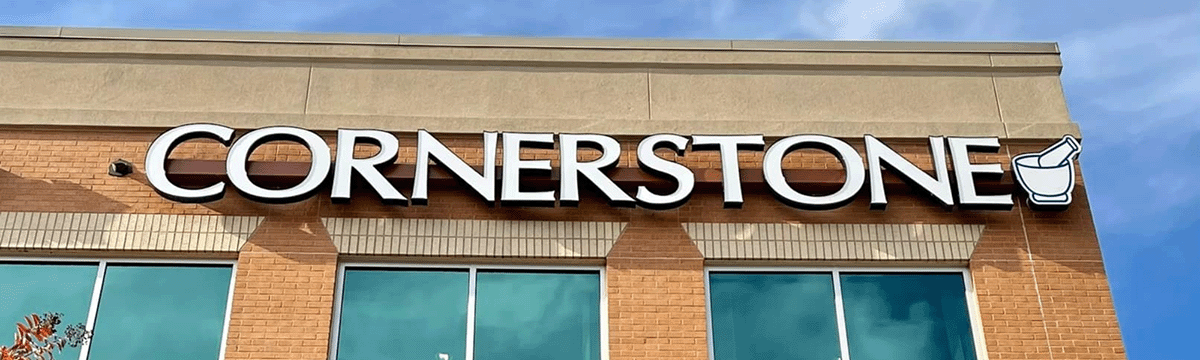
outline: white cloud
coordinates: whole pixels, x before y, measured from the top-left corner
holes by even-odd
[[[1137,121],[1119,121],[1113,129],[1127,134],[1143,134],[1155,128],[1182,126],[1189,129],[1200,130],[1200,122],[1182,116],[1200,109],[1200,7],[1192,12],[1127,23],[1110,28],[1073,34],[1062,43],[1064,66],[1064,81],[1081,83],[1099,87],[1108,90],[1084,100],[1098,107],[1114,113],[1126,114],[1150,111],[1156,116],[1142,118]]]
[[[991,0],[842,0],[838,1],[810,1],[800,6],[795,25],[798,29],[822,38],[841,39],[879,39],[929,36],[936,32],[943,35],[972,34],[977,37],[988,32],[989,18],[996,18],[998,14]],[[936,13],[952,13],[956,19],[967,19],[960,23],[950,24],[927,20]]]
[[[713,0],[710,12],[710,21],[714,24],[721,24],[729,20],[733,16],[736,11],[737,5],[737,0]]]
[[[1064,65],[1063,80],[1074,116],[1081,124],[1093,156],[1087,160],[1086,168],[1104,174],[1105,192],[1093,194],[1098,222],[1114,232],[1128,225],[1149,221],[1159,224],[1156,231],[1165,231],[1189,222],[1196,215],[1192,210],[1200,200],[1195,184],[1200,183],[1200,172],[1195,168],[1194,149],[1189,149],[1200,136],[1200,74],[1200,7],[1190,11],[1120,23],[1104,28],[1076,32],[1065,37],[1061,44]],[[1136,246],[1152,246],[1151,241]]]
[[[1069,35],[1061,44],[1064,61],[1070,64],[1064,71],[1064,76],[1082,80],[1105,80],[1139,73],[1155,67],[1169,60],[1184,58],[1195,58],[1200,52],[1200,8],[1192,12],[1130,22],[1099,30],[1085,31]],[[1190,62],[1194,66],[1200,66],[1200,62]]]
[[[905,1],[897,0],[878,1],[874,0],[847,0],[829,9],[825,14],[827,19],[837,27],[836,38],[874,38],[879,37],[878,31],[898,21],[905,10]]]
[[[126,0],[76,0],[64,2],[43,10],[50,24],[68,26],[99,26],[103,27],[216,28],[274,30],[299,30],[306,24],[341,15],[359,8],[372,6],[375,0],[363,0],[331,2],[314,0],[290,1],[255,0],[249,1],[227,0],[190,1]]]

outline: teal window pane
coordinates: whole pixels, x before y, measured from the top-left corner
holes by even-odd
[[[109,265],[106,269],[90,352],[88,360],[168,359],[179,360],[218,360],[227,306],[232,270],[230,266],[165,266]]]
[[[713,347],[715,360],[754,360],[793,359],[834,360],[840,358],[840,346],[832,274],[814,274],[710,273],[709,280]]]
[[[50,312],[63,314],[62,323],[58,328],[60,335],[68,325],[86,323],[98,268],[97,264],[0,264],[0,334],[11,334],[16,331],[15,323],[24,323],[24,317],[31,314],[42,314]],[[80,348],[69,348],[55,356],[60,359],[75,359],[79,357]]]
[[[358,270],[347,269],[344,274],[337,356],[340,360],[382,360],[386,359],[439,360],[439,354],[447,354],[450,360],[465,360],[469,273],[465,271]]]
[[[477,276],[474,360],[599,360],[601,351],[599,314],[600,284],[598,273],[478,272]]]
[[[852,360],[975,360],[975,353],[965,295],[965,285],[961,274],[841,274],[841,282],[850,354]]]

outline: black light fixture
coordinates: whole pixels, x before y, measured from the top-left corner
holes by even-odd
[[[108,170],[108,175],[116,177],[122,177],[133,173],[134,169],[134,165],[130,162],[123,159],[119,159],[114,161],[109,165]]]

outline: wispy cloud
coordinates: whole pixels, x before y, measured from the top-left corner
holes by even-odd
[[[1077,32],[1064,37],[1062,44],[1064,67],[1063,79],[1073,106],[1073,114],[1084,128],[1091,155],[1085,159],[1085,167],[1102,176],[1088,178],[1103,191],[1093,193],[1097,218],[1106,230],[1117,233],[1159,232],[1186,226],[1199,217],[1191,210],[1200,200],[1200,191],[1195,190],[1195,184],[1200,184],[1200,171],[1192,157],[1200,137],[1200,31],[1200,7],[1190,11],[1117,24],[1107,27]],[[1154,245],[1159,241],[1144,241],[1132,246],[1143,248]],[[1130,224],[1154,224],[1152,229],[1140,225],[1130,229]]]
[[[130,27],[276,30],[299,30],[310,23],[358,9],[374,6],[376,0],[361,0],[334,2],[310,0],[289,1],[255,0],[240,1],[236,0],[184,1],[131,0],[120,1],[113,0],[70,0],[72,1],[22,3],[5,9],[5,13],[0,15],[0,21],[5,23],[68,26]]]
[[[1081,32],[1067,37],[1062,43],[1064,61],[1068,64],[1063,75],[1066,80],[1092,84],[1112,84],[1121,86],[1104,87],[1105,93],[1085,101],[1110,111],[1125,113],[1157,110],[1166,112],[1162,116],[1135,121],[1116,128],[1136,135],[1146,128],[1168,125],[1200,126],[1200,122],[1182,119],[1178,115],[1195,111],[1200,104],[1200,79],[1200,7],[1192,12],[1136,21],[1101,30]],[[1166,105],[1172,105],[1172,109],[1162,109]],[[1162,123],[1165,119],[1176,123]]]
[[[796,18],[796,27],[805,32],[832,39],[887,39],[928,37],[933,34],[958,34],[967,38],[991,37],[987,34],[1004,27],[992,20],[1003,19],[1002,13],[994,6],[993,0],[839,0],[835,1],[811,1],[803,3]]]
[[[805,31],[831,38],[844,39],[869,39],[880,38],[881,31],[894,25],[903,18],[904,13],[907,9],[903,1],[899,0],[876,1],[872,0],[844,0],[846,1],[808,3],[803,6],[798,18],[798,26]]]
[[[1190,12],[1136,20],[1101,29],[1081,31],[1067,36],[1062,42],[1063,57],[1073,65],[1065,71],[1064,76],[1084,80],[1102,80],[1137,74],[1151,68],[1182,58],[1195,58],[1200,52],[1200,27],[1195,26],[1200,19],[1200,8]],[[1194,66],[1200,66],[1198,62],[1190,62]]]

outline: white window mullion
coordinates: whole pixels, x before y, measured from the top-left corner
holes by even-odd
[[[107,261],[102,261],[98,263],[96,279],[95,281],[86,324],[86,330],[94,334],[94,328],[98,310],[102,287],[107,265]],[[89,354],[91,343],[90,339],[82,345],[79,360],[87,360]]]
[[[332,325],[329,348],[329,360],[336,360],[338,351],[340,327],[345,276],[346,266],[342,265],[338,269],[335,286],[334,303],[332,318]]]
[[[707,340],[708,360],[715,360],[714,345],[715,337],[713,333],[713,314],[711,304],[712,300],[710,286],[710,270],[706,268],[704,271],[704,280],[705,304],[706,320]]]
[[[986,347],[986,342],[982,325],[982,318],[978,304],[979,304],[973,281],[971,272],[967,269],[963,269],[962,274],[966,291],[966,299],[969,318],[971,324],[971,328],[976,356],[977,360],[988,360],[989,356]]]
[[[600,360],[609,360],[610,347],[608,329],[609,331],[608,304],[609,300],[607,290],[606,270],[602,269],[599,273],[600,281],[600,291],[601,297],[599,305],[600,327],[601,345]]]
[[[469,269],[469,288],[467,308],[467,327],[465,360],[474,360],[474,349],[476,305],[476,284],[477,270],[474,266]]]
[[[840,270],[833,270],[833,283],[835,295],[835,305],[841,354],[840,360],[850,360],[848,344],[848,339],[843,302],[842,292],[840,280]]]
[[[234,294],[237,277],[237,264],[235,263],[231,268],[231,278],[228,293],[221,339],[218,356],[218,360],[224,360],[227,349],[228,336],[231,320],[232,303],[234,298]]]

